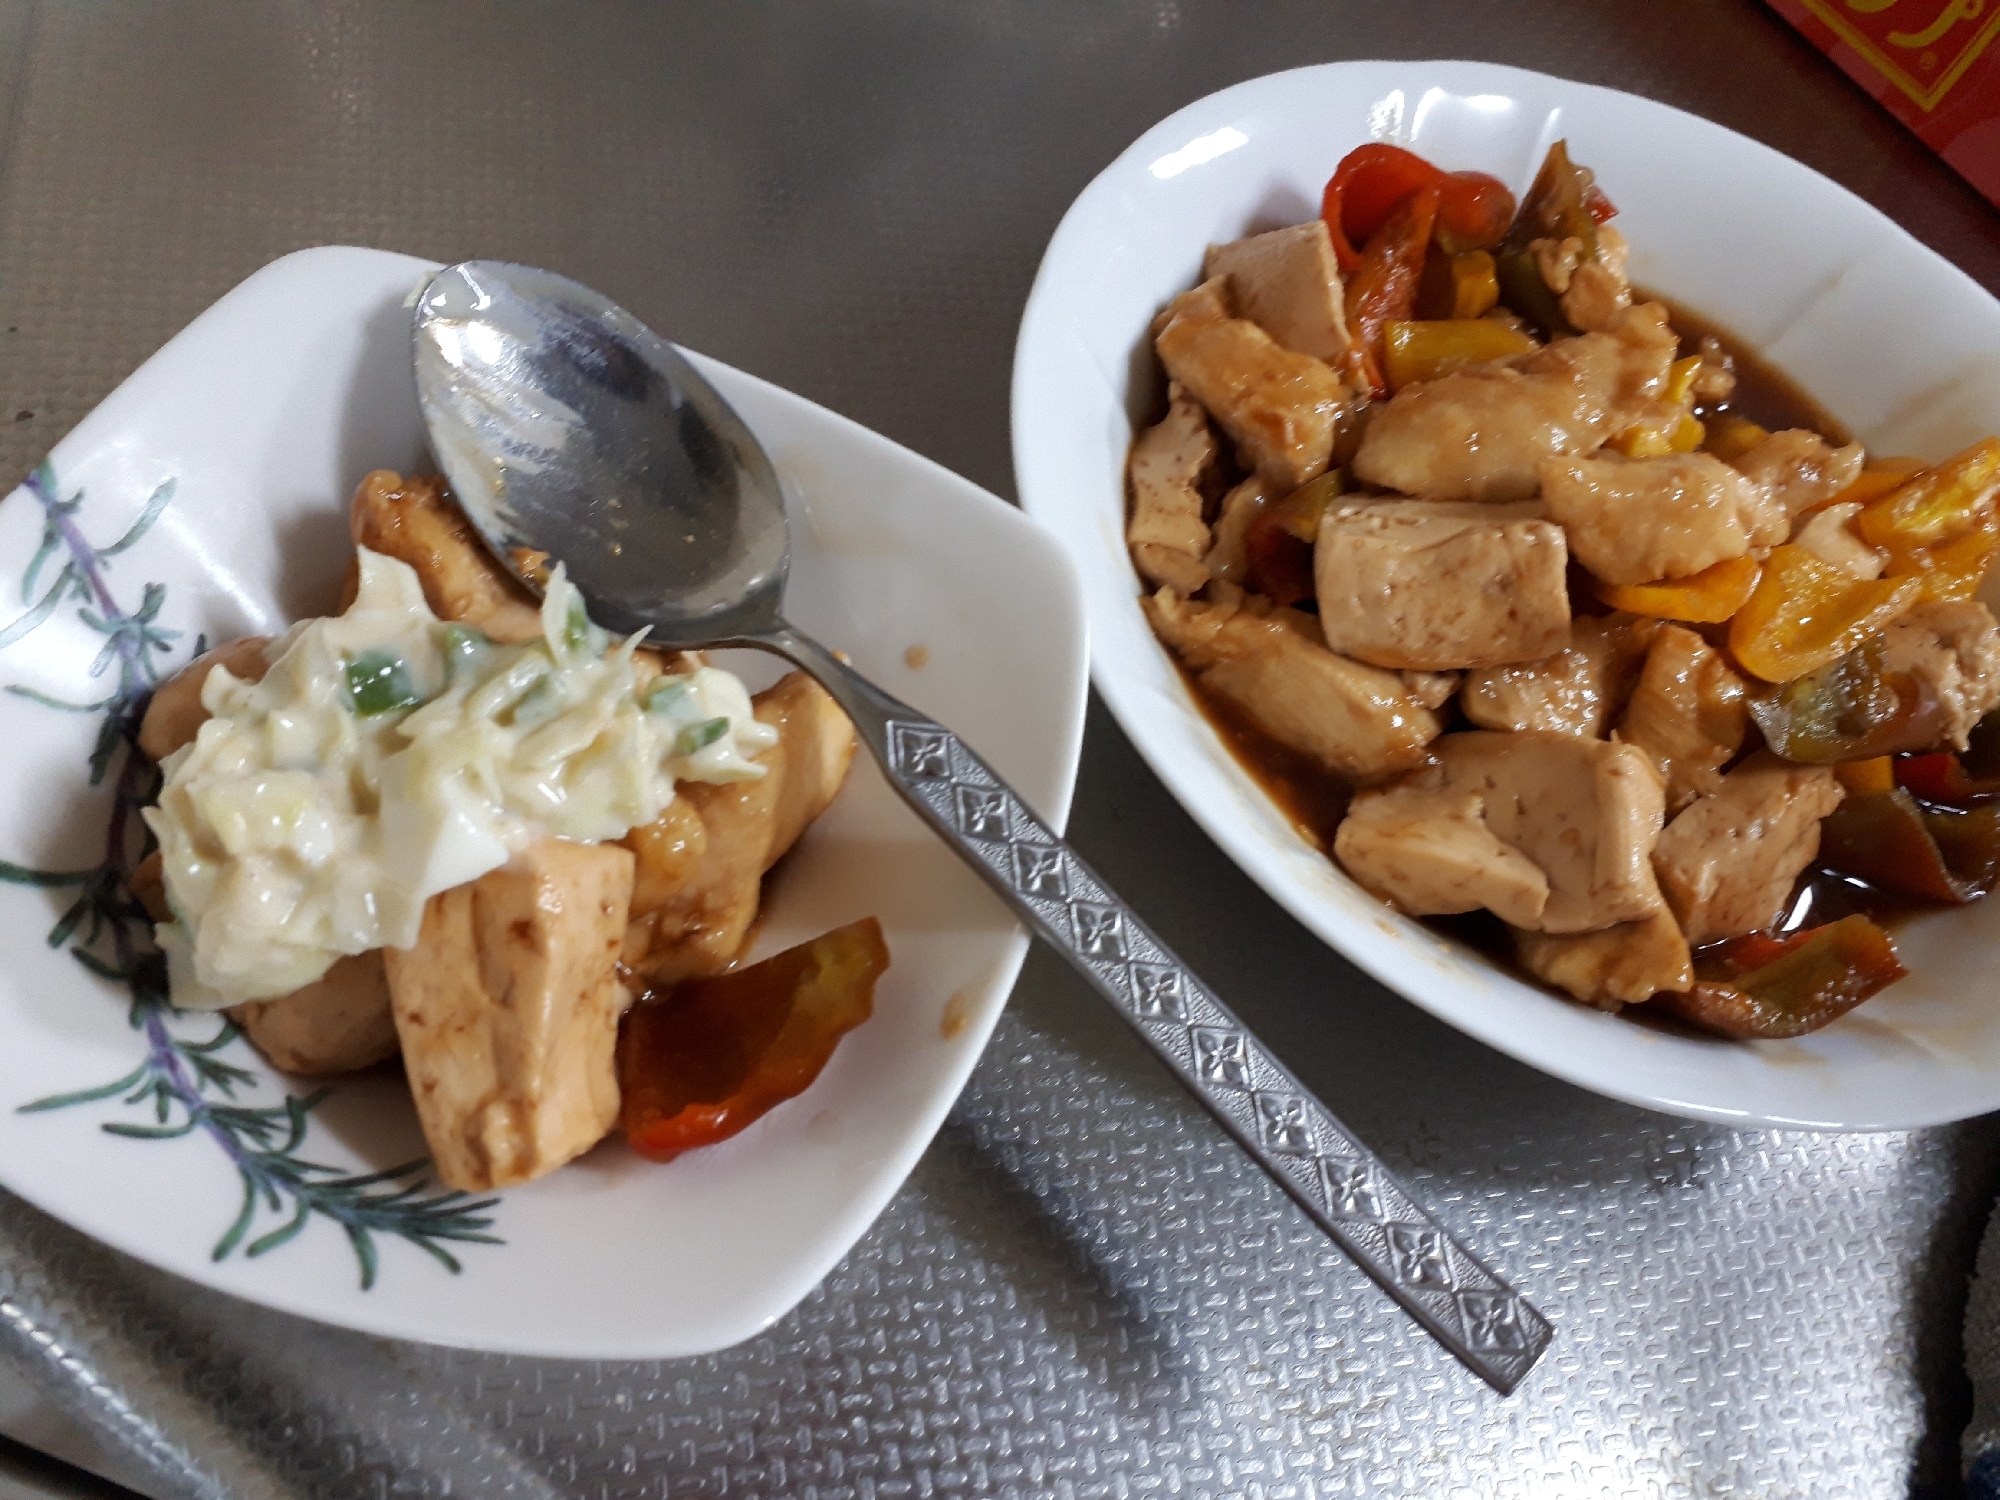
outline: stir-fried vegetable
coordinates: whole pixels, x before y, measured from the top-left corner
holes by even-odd
[[[871,1016],[874,984],[890,963],[877,920],[871,918],[842,927],[751,967],[681,985],[663,1000],[639,1003],[626,1013],[617,1048],[622,1124],[629,1144],[641,1155],[662,1161],[733,1136],[776,1105],[801,1093],[823,1070],[841,1037]]]
[[[1697,623],[1719,623],[1729,620],[1751,596],[1758,584],[1761,568],[1752,558],[1727,559],[1688,577],[1635,585],[1599,585],[1598,596],[1613,608],[1647,616]]]
[[[1705,425],[1704,450],[1726,462],[1739,458],[1770,436],[1769,431],[1758,424],[1734,413],[1724,412],[1710,418]]]
[[[1413,309],[1439,202],[1438,189],[1429,186],[1400,202],[1378,232],[1371,238],[1346,289],[1348,325],[1351,343],[1342,369],[1351,384],[1380,396],[1389,388],[1382,370],[1384,330],[1389,322],[1407,319]]]
[[[1385,354],[1384,365],[1389,387],[1394,391],[1414,382],[1431,380],[1468,365],[1532,351],[1537,347],[1534,339],[1505,323],[1477,317],[1438,321],[1394,321],[1384,328]]]
[[[1912,579],[1864,580],[1819,558],[1802,547],[1788,544],[1773,548],[1756,590],[1730,622],[1729,645],[1741,667],[1769,682],[1784,683],[1805,676],[1848,653],[1906,609],[1919,593],[1919,585]]]
[[[1341,493],[1339,472],[1332,469],[1260,512],[1245,534],[1246,571],[1252,587],[1281,605],[1294,605],[1314,595],[1314,549],[1323,512]]]
[[[1575,333],[1555,294],[1548,288],[1531,247],[1535,239],[1578,240],[1582,260],[1593,260],[1598,252],[1598,226],[1616,213],[1596,187],[1591,172],[1570,162],[1566,141],[1557,141],[1548,152],[1520,212],[1496,253],[1497,273],[1506,305],[1551,336]]]
[[[1915,796],[1933,802],[1968,805],[2000,797],[2000,712],[1990,714],[1971,731],[1965,753],[1940,752],[1900,757],[1892,763],[1893,783],[1908,788]]]
[[[1499,290],[1493,255],[1487,250],[1475,250],[1448,256],[1433,244],[1426,261],[1415,308],[1418,319],[1439,321],[1481,318],[1499,302]]]
[[[1905,789],[1898,787],[1879,795],[1851,797],[1821,824],[1820,862],[1830,869],[1864,880],[1881,889],[1944,904],[1965,904],[1986,894],[2000,870],[2000,807],[1988,806],[1967,810],[1924,809]]]
[[[1721,945],[1697,967],[1703,977],[1686,993],[1661,995],[1654,1002],[1703,1027],[1733,1038],[1784,1039],[1817,1031],[1907,973],[1887,935],[1865,916],[1856,915],[1780,939],[1758,933]]]
[[[1341,160],[1323,192],[1322,212],[1341,270],[1351,273],[1363,263],[1363,252],[1355,248],[1372,239],[1400,205],[1417,193],[1437,188],[1440,198],[1436,228],[1438,246],[1449,255],[1490,248],[1498,243],[1514,217],[1514,195],[1496,178],[1477,172],[1446,173],[1412,152],[1386,143],[1372,142],[1355,149]]]
[[[1942,732],[1939,708],[1907,675],[1886,671],[1880,636],[1871,636],[1853,651],[1822,669],[1751,698],[1750,713],[1774,753],[1798,764],[1826,764],[1867,759],[1931,747]]]
[[[1878,756],[1863,760],[1836,763],[1833,768],[1836,777],[1849,797],[1861,797],[1885,794],[1893,790],[1897,784],[1893,757]]]
[[[1867,507],[1855,518],[1855,530],[1863,540],[1892,554],[1906,554],[1953,539],[1974,527],[1981,516],[1992,513],[1996,489],[2000,491],[2000,439],[1987,438],[1940,464],[1913,475]]]

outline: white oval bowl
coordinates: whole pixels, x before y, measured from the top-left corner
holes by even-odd
[[[1564,136],[1620,209],[1634,280],[1719,323],[1799,382],[1873,450],[1940,457],[2000,427],[2000,302],[1846,189],[1771,149],[1712,123],[1646,99],[1512,68],[1438,61],[1334,63],[1258,78],[1196,101],[1146,132],[1079,195],[1052,237],[1023,316],[1013,375],[1012,416],[1016,477],[1023,508],[1057,534],[1084,576],[1094,684],[1161,779],[1229,856],[1305,926],[1372,976],[1467,1033],[1558,1078],[1646,1107],[1720,1121],[1852,1130],[1920,1127],[2000,1108],[2000,996],[1991,973],[2000,903],[1925,915],[1896,933],[1912,975],[1824,1031],[1797,1040],[1743,1044],[1664,1033],[1554,997],[1372,898],[1299,836],[1223,745],[1145,623],[1123,537],[1125,451],[1161,389],[1146,330],[1158,308],[1197,280],[1204,246],[1313,217],[1325,181],[1343,154],[1370,138],[1402,143],[1447,168],[1486,170],[1523,192],[1549,144]]]
[[[512,1353],[569,1358],[649,1358],[704,1353],[750,1336],[790,1310],[865,1231],[928,1144],[990,1035],[1028,944],[1014,917],[900,801],[863,754],[836,802],[771,876],[756,951],[766,954],[858,917],[879,916],[892,957],[869,1021],[844,1039],[819,1079],[733,1139],[661,1166],[640,1160],[615,1139],[481,1212],[498,1243],[444,1241],[458,1275],[392,1231],[372,1235],[380,1268],[369,1290],[342,1226],[315,1212],[296,1238],[245,1253],[288,1221],[296,1199],[268,1208],[225,1256],[214,1256],[244,1197],[224,1140],[206,1127],[171,1139],[135,1139],[103,1129],[151,1126],[154,1112],[127,1092],[24,1114],[21,1105],[118,1081],[148,1053],[147,1035],[128,1026],[124,993],[43,940],[71,894],[0,884],[0,1184],[115,1247],[209,1286],[300,1315],[385,1335]],[[149,584],[165,589],[155,624],[180,633],[160,660],[163,676],[184,661],[196,638],[271,632],[330,605],[349,557],[346,505],[362,473],[426,462],[408,355],[408,297],[434,266],[403,255],[338,247],[296,252],[255,273],[177,336],[66,436],[50,456],[60,500],[85,496],[70,518],[94,547],[109,548],[169,478],[177,486],[155,525],[102,575],[116,605],[137,612]],[[1085,682],[1080,590],[1060,548],[1011,506],[881,436],[751,376],[694,356],[769,450],[793,504],[791,618],[898,695],[960,731],[1058,828],[1066,812],[1080,743]],[[11,797],[0,803],[0,858],[52,871],[88,868],[103,850],[106,804],[84,775],[98,719],[6,693],[0,713]],[[292,1156],[356,1174],[425,1155],[405,1084],[380,1072],[337,1081]],[[90,674],[102,640],[68,600],[43,625],[0,646],[0,683],[79,703],[103,697],[108,679]],[[42,538],[46,508],[25,485],[0,508],[0,632],[21,617],[24,573]],[[232,1102],[270,1108],[312,1086],[277,1075],[239,1038],[214,1056],[248,1073]],[[167,1030],[185,1043],[213,1037],[219,1017],[176,1016]],[[739,669],[773,679],[771,659],[750,656]],[[37,598],[62,566],[60,553],[37,574]]]

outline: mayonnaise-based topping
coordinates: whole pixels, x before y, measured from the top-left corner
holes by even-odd
[[[210,715],[194,742],[168,758],[159,806],[145,813],[162,846],[167,892],[176,920],[159,927],[176,1005],[207,1008],[284,995],[320,977],[340,955],[415,944],[426,899],[504,864],[513,852],[549,834],[587,842],[613,839],[661,814],[680,779],[723,783],[765,774],[751,757],[776,742],[777,731],[755,720],[747,691],[734,675],[712,668],[657,678],[635,693],[632,640],[614,644],[586,618],[580,598],[558,569],[544,596],[541,639],[505,646],[466,626],[441,623],[426,606],[416,574],[404,563],[362,550],[359,597],[343,616],[303,622],[269,649],[270,670],[254,685],[213,669],[201,695]]]

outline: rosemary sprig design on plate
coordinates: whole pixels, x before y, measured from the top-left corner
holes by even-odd
[[[161,773],[137,748],[138,729],[160,677],[158,666],[180,636],[157,623],[168,592],[163,584],[147,583],[136,611],[122,608],[107,581],[110,560],[134,546],[157,521],[173,497],[173,480],[160,484],[127,532],[105,548],[94,547],[78,527],[83,491],[63,500],[53,468],[44,461],[21,487],[44,511],[42,539],[22,578],[24,613],[0,630],[0,651],[28,637],[67,604],[105,642],[87,671],[94,682],[117,670],[107,693],[93,701],[72,702],[16,685],[5,690],[61,712],[103,715],[89,761],[90,785],[102,785],[116,764],[102,857],[87,870],[47,870],[0,860],[0,883],[77,892],[46,938],[92,972],[128,987],[130,1024],[147,1042],[140,1065],[112,1083],[44,1098],[20,1107],[22,1113],[44,1112],[108,1100],[150,1110],[151,1122],[107,1121],[104,1131],[132,1139],[161,1140],[199,1134],[209,1137],[237,1170],[243,1189],[242,1207],[211,1253],[218,1262],[239,1250],[253,1259],[296,1238],[317,1213],[342,1227],[353,1247],[365,1291],[378,1275],[377,1234],[404,1238],[456,1274],[461,1268],[448,1243],[497,1244],[487,1212],[498,1200],[433,1189],[427,1159],[357,1176],[302,1157],[313,1111],[332,1091],[324,1089],[267,1106],[240,1102],[239,1091],[255,1087],[259,1075],[222,1055],[242,1034],[224,1017],[202,1041],[177,1036],[164,956],[153,939],[153,922],[134,892],[134,872],[155,845],[139,811],[157,798]]]

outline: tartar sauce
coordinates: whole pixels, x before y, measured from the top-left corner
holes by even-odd
[[[267,650],[268,673],[254,685],[214,668],[201,693],[210,716],[192,743],[166,759],[160,804],[145,814],[163,849],[166,890],[175,918],[158,929],[176,1005],[204,1009],[284,995],[320,977],[339,956],[415,944],[426,899],[504,864],[514,852],[544,836],[609,841],[657,817],[673,799],[676,780],[727,782],[765,774],[749,757],[777,742],[777,731],[755,720],[747,690],[733,674],[707,667],[635,687],[633,656],[639,637],[615,644],[587,618],[579,595],[557,569],[545,591],[540,639],[504,646],[465,625],[441,623],[426,605],[416,573],[403,562],[361,550],[359,596],[345,615],[302,622]]]

